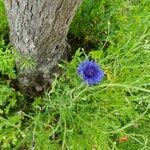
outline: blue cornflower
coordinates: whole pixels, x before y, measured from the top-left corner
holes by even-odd
[[[90,85],[98,84],[103,78],[104,77],[104,73],[103,71],[98,65],[95,61],[86,60],[82,62],[81,62],[78,67],[77,69],[77,73],[81,76],[84,81],[85,81]]]

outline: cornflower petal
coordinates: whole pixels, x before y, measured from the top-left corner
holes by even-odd
[[[102,80],[104,76],[104,72],[103,71],[95,61],[86,60],[82,62],[81,62],[78,67],[77,70],[78,75],[80,75],[82,77],[83,81],[87,82],[90,86],[91,85],[97,84]]]

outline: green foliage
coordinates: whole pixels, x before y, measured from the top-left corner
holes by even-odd
[[[15,145],[18,140],[18,138],[21,138],[25,134],[20,130],[22,118],[21,114],[17,113],[17,103],[18,97],[20,101],[21,99],[21,94],[11,87],[12,81],[12,80],[16,79],[15,68],[14,70],[15,64],[15,59],[13,49],[8,45],[7,44],[9,40],[8,39],[8,26],[6,16],[4,12],[4,5],[2,1],[0,0],[0,149],[11,149],[11,145]]]
[[[22,71],[25,70],[23,71],[28,70],[28,71],[31,70],[35,70],[36,68],[36,59],[35,61],[31,55],[24,55],[20,53],[15,50],[14,51],[14,56],[16,60],[18,69],[18,71]]]
[[[91,42],[96,46],[89,54],[85,54],[84,49],[78,49],[71,62],[65,62],[59,65],[63,69],[63,74],[56,77],[52,84],[51,90],[47,90],[43,96],[34,98],[34,101],[24,97],[11,86],[11,81],[16,78],[14,67],[14,55],[12,50],[2,39],[0,42],[0,106],[0,147],[3,149],[14,149],[51,150],[85,150],[83,149],[91,150],[95,147],[99,150],[150,150],[150,138],[149,127],[150,117],[149,113],[150,107],[150,86],[149,82],[150,74],[150,44],[149,39],[150,33],[149,29],[150,25],[149,4],[148,0],[141,1],[109,0],[84,0],[76,15],[72,24],[70,31],[74,36],[83,38],[84,44]],[[98,86],[89,86],[82,82],[81,78],[76,74],[76,69],[80,62],[85,59],[94,59],[101,67],[105,73],[105,78]],[[26,58],[22,60],[24,70],[29,66],[31,59]],[[128,136],[128,141],[121,142],[120,137]],[[0,2],[0,10],[4,10]],[[4,28],[2,28],[2,32],[5,33]],[[6,26],[0,23],[0,26]],[[6,16],[3,16],[3,21]]]
[[[18,138],[24,134],[22,133],[20,128],[21,126],[21,122],[22,118],[21,115],[17,114],[16,110],[18,106],[17,105],[18,96],[20,101],[21,99],[21,95],[19,92],[15,91],[15,89],[10,86],[12,82],[12,80],[16,79],[16,76],[14,68],[15,63],[14,59],[13,51],[11,47],[6,45],[3,39],[1,39],[0,42],[0,144],[2,148],[7,148],[5,149],[11,148],[11,145],[15,145],[17,141]]]
[[[141,27],[142,24],[146,24],[148,28],[149,26],[149,5],[148,1],[144,0],[145,1],[130,1],[124,0],[126,1],[120,0],[92,0],[86,1],[88,0],[83,0],[82,4],[77,13],[72,23],[70,30],[71,34],[72,34],[79,38],[83,38],[82,41],[84,41],[83,46],[89,43],[89,42],[93,43],[94,47],[96,47],[99,49],[106,49],[110,45],[114,45],[118,43],[118,41],[122,40],[126,43],[131,38],[130,35],[131,33],[135,38],[137,33],[142,34],[143,30]],[[121,43],[122,47],[124,43]]]
[[[17,142],[19,138],[21,138],[25,136],[25,135],[21,130],[21,128],[20,130],[22,118],[21,114],[17,113],[19,114],[14,113],[16,114],[12,114],[11,116],[7,116],[7,119],[4,119],[6,118],[0,116],[0,137],[1,147],[5,149],[5,148],[8,149],[8,148],[10,149],[12,145],[16,145]]]
[[[0,42],[0,61],[1,59],[0,64],[0,72],[4,75],[8,75],[10,79],[11,78],[15,79],[16,77],[15,71],[14,68],[15,62],[13,53],[13,49],[9,46],[6,46],[6,45],[3,39],[1,39]]]
[[[139,85],[129,83],[125,82],[121,82],[117,80],[112,83],[106,79],[99,85],[90,87],[85,84],[81,84],[81,79],[77,77],[75,73],[78,64],[82,59],[81,54],[78,50],[72,61],[70,63],[66,63],[61,67],[66,70],[63,76],[61,76],[58,80],[58,76],[54,81],[51,90],[46,92],[45,96],[36,98],[32,105],[32,109],[35,113],[30,116],[32,124],[25,132],[28,133],[24,139],[24,143],[26,143],[30,149],[34,140],[35,144],[35,149],[43,149],[41,148],[49,149],[74,149],[72,150],[81,149],[92,149],[95,145],[99,150],[118,149],[123,149],[127,148],[130,149],[145,148],[149,149],[148,132],[142,132],[148,129],[147,121],[150,120],[148,114],[150,106],[149,101],[149,97],[150,90]],[[129,142],[122,143],[118,142],[119,137],[123,136],[126,135],[129,137]],[[137,80],[141,78],[138,76]]]
[[[3,0],[0,0],[0,35],[5,36],[7,33],[8,35],[8,25],[7,18],[4,12],[5,12],[4,3],[3,5]]]

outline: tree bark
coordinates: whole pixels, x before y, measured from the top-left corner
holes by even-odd
[[[4,0],[9,22],[10,30],[10,41],[16,48],[21,55],[21,58],[17,62],[17,66],[19,78],[19,86],[22,91],[26,94],[30,96],[34,96],[38,93],[43,91],[45,89],[50,85],[55,74],[59,72],[58,65],[62,59],[67,59],[70,53],[70,49],[67,40],[67,35],[69,26],[77,8],[78,8],[81,0]],[[25,65],[25,59],[30,60],[31,62],[30,67],[21,67]]]

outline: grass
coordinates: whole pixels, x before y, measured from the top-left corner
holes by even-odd
[[[0,24],[1,29],[0,54],[1,61],[0,65],[0,144],[2,149],[15,149],[50,150],[90,150],[94,149],[101,150],[150,150],[150,135],[149,130],[150,114],[150,104],[149,100],[150,96],[150,44],[149,40],[150,34],[150,17],[149,12],[150,8],[148,0],[141,0],[133,1],[121,0],[117,1],[107,0],[84,0],[75,17],[70,28],[70,34],[76,39],[83,41],[76,44],[81,47],[76,52],[71,61],[59,65],[64,70],[62,76],[57,76],[53,82],[51,90],[45,92],[44,96],[37,97],[31,102],[12,87],[11,81],[16,78],[14,67],[14,61],[15,57],[11,48],[5,40],[7,36],[6,30],[8,26],[2,2],[0,0],[0,18],[2,18]],[[87,58],[95,60],[103,69],[105,73],[105,77],[103,81],[96,86],[89,86],[82,82],[80,78],[76,73],[76,69],[80,62]],[[120,141],[124,137],[128,137],[128,141]],[[87,54],[87,49],[90,50]]]

